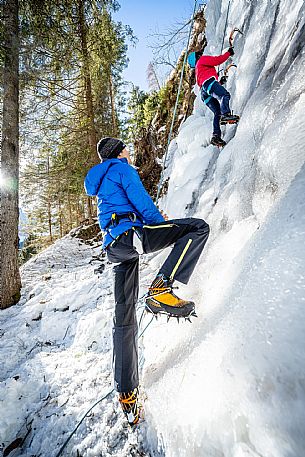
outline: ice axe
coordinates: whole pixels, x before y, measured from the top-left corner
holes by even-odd
[[[238,28],[234,28],[231,32],[229,38],[229,43],[230,47],[233,47],[234,35],[236,32],[242,34],[243,36],[243,32]]]
[[[223,75],[220,80],[220,84],[224,85],[227,81],[228,77],[228,73],[229,71],[232,67],[236,67],[237,69],[237,65],[233,63],[230,63],[225,69],[221,69],[218,73],[219,76],[223,70]]]
[[[236,67],[237,69],[237,65],[233,63],[232,63],[226,67],[224,71],[224,76],[227,77],[228,75],[229,70],[233,67]]]

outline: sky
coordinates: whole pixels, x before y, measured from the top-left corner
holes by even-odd
[[[120,0],[121,7],[119,11],[113,15],[113,18],[131,27],[138,40],[136,47],[129,46],[128,55],[130,61],[128,67],[124,72],[124,79],[138,86],[143,90],[148,90],[148,85],[146,79],[146,72],[148,64],[153,58],[152,50],[148,46],[149,41],[153,41],[152,37],[147,36],[153,34],[158,30],[163,33],[170,26],[174,26],[177,22],[182,23],[191,16],[194,6],[194,0],[122,0]]]

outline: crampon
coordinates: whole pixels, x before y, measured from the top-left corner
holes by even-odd
[[[223,115],[222,115],[220,119],[220,123],[221,125],[230,124],[237,124],[239,121],[241,116],[235,115],[232,113],[228,113]]]
[[[145,308],[148,312],[153,314],[157,319],[159,315],[167,315],[167,322],[171,318],[176,318],[178,322],[182,317],[187,321],[191,322],[191,317],[198,317],[195,312],[195,306],[194,302],[180,299],[173,291],[172,281],[160,274],[153,282],[148,292],[145,302]]]
[[[130,426],[133,427],[137,425],[141,416],[141,407],[138,401],[139,389],[135,388],[134,390],[129,392],[123,393],[119,393],[119,401],[125,416]]]

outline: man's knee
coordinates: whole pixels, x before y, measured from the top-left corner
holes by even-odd
[[[117,328],[131,326],[137,327],[136,309],[136,303],[137,302],[128,304],[129,303],[118,303],[117,301],[115,308],[115,312],[114,316],[113,321],[114,328]]]
[[[202,219],[198,218],[191,218],[192,222],[193,225],[196,226],[197,230],[201,232],[206,235],[206,234],[208,235],[210,231],[209,225]]]
[[[120,263],[109,260],[113,263],[115,263],[114,267],[113,265],[113,270],[115,274],[115,276],[118,274],[124,274],[129,271],[131,270],[138,265],[139,261],[139,255],[135,250],[135,252],[132,257],[129,258],[120,262]]]
[[[201,219],[200,222],[200,224],[199,229],[202,234],[206,236],[209,236],[210,231],[210,227],[209,226],[205,221]]]

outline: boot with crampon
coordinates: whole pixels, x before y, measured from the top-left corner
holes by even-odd
[[[136,388],[134,390],[127,392],[123,392],[119,393],[119,401],[120,403],[125,416],[130,426],[133,427],[139,422],[140,408],[139,409],[138,398],[139,390],[140,389]]]
[[[223,140],[222,140],[220,136],[216,135],[213,135],[211,139],[211,144],[218,147],[224,147],[227,143]]]
[[[227,124],[235,124],[239,122],[240,118],[240,116],[236,115],[232,114],[234,113],[229,112],[221,116],[220,120],[220,124],[222,125]]]
[[[146,310],[156,315],[159,314],[165,314],[171,317],[175,317],[179,318],[182,317],[187,318],[191,316],[196,316],[195,311],[195,304],[191,301],[181,299],[173,293],[173,281],[161,274],[159,274],[150,286],[146,300]]]

